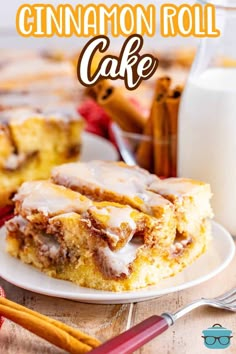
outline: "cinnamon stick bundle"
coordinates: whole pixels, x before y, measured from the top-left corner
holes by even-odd
[[[86,353],[99,346],[101,342],[67,325],[36,312],[2,297],[0,297],[0,314],[4,317],[20,325],[24,328],[44,339],[62,349],[70,353],[75,354],[79,354]]]
[[[110,81],[106,80],[100,80],[96,85],[91,88],[87,90],[87,94],[96,101],[119,126],[123,130],[127,132],[142,133],[143,130],[146,123],[146,119],[134,106],[122,93],[121,89],[112,85]]]
[[[136,157],[137,163],[142,167],[147,169],[151,172],[153,172],[159,176],[165,177],[176,176],[177,172],[177,144],[178,116],[179,105],[182,91],[182,87],[177,87],[173,90],[170,89],[171,83],[171,79],[168,77],[164,77],[157,80],[154,97],[152,105],[149,119],[143,133],[151,137],[149,141],[143,140],[140,144],[137,150]]]
[[[156,107],[156,102],[161,100],[168,94],[168,90],[172,80],[168,77],[163,77],[158,79],[156,84],[153,102],[151,107],[150,114],[148,121],[143,132],[144,136],[150,137],[150,140],[145,140],[141,141],[136,153],[136,158],[138,165],[152,172],[156,171],[155,170],[155,166],[154,160],[159,159],[154,157],[154,155],[157,156],[158,152],[157,153],[158,148],[157,143],[154,147],[154,141],[156,142],[163,135],[161,131],[158,132],[157,129],[163,129],[157,126],[158,119],[157,114],[161,113],[161,109]],[[155,138],[154,135],[154,130],[155,132]],[[153,128],[155,124],[155,129]]]
[[[177,87],[173,90],[170,89],[171,83],[171,79],[166,76],[158,79],[156,83],[153,101],[151,106],[149,119],[147,119],[140,114],[129,100],[124,96],[119,88],[113,86],[109,80],[102,80],[91,88],[87,89],[87,94],[95,100],[111,117],[120,127],[123,131],[135,133],[143,134],[143,138],[137,148],[135,155],[136,160],[138,165],[162,177],[176,176],[177,172],[177,140],[178,118],[178,112],[182,89],[181,87]]]

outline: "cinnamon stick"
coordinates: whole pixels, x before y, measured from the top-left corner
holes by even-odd
[[[160,97],[156,101],[153,106],[152,114],[153,118],[153,135],[154,157],[154,173],[161,177],[168,177],[170,174],[169,153],[168,124],[168,120],[165,102],[165,96]]]
[[[137,150],[136,157],[137,162],[139,166],[146,169],[151,172],[153,172],[154,166],[154,150],[156,146],[154,148],[153,141],[153,117],[155,116],[155,112],[153,115],[154,105],[156,100],[167,95],[171,82],[171,78],[167,77],[162,77],[158,79],[156,83],[154,97],[150,112],[150,115],[146,125],[143,132],[143,136],[150,137],[150,140],[144,139],[140,144]]]
[[[153,168],[153,136],[152,138],[153,127],[152,116],[150,116],[143,132],[143,139],[139,145],[136,154],[136,160],[138,165],[143,168],[148,170],[148,171],[152,172]]]
[[[96,85],[91,89],[87,91],[90,96],[95,100],[120,127],[123,130],[127,132],[142,133],[144,127],[147,120],[122,93],[122,91],[117,87],[113,86],[110,82],[106,80],[102,80]]]
[[[97,101],[99,96],[101,96],[105,95],[106,91],[111,87],[112,87],[112,82],[111,84],[110,80],[100,80],[96,85],[89,87],[86,88],[85,93],[85,94],[89,96],[96,101]]]
[[[163,96],[167,95],[169,89],[171,84],[171,78],[167,76],[163,76],[165,77],[158,78],[156,82],[155,90],[154,95],[154,102],[159,96]]]
[[[69,353],[76,354],[86,353],[90,351],[94,348],[100,345],[100,342],[93,338],[75,329],[60,322],[38,313],[4,298],[0,297],[0,314],[4,317],[20,325],[26,329],[44,339],[60,348],[69,352]]]
[[[170,170],[170,174],[173,178],[177,176],[177,160],[178,138],[178,115],[181,96],[181,95],[183,88],[181,87],[176,87],[168,96],[166,99],[166,105],[168,117],[168,125],[169,129],[168,133],[170,138],[170,143],[169,147],[170,151],[170,163],[171,167]]]

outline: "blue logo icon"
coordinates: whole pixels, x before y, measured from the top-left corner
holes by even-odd
[[[214,324],[213,326],[207,329],[202,331],[203,335],[202,338],[204,338],[204,342],[205,346],[209,349],[225,349],[229,347],[231,343],[232,333],[232,331],[228,329],[223,327],[219,324]]]

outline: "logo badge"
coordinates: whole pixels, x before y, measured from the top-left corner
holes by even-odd
[[[223,327],[219,324],[214,324],[213,326],[207,329],[202,331],[203,335],[202,337],[204,340],[204,345],[209,349],[225,349],[229,347],[231,343],[232,333],[232,331],[228,329]]]

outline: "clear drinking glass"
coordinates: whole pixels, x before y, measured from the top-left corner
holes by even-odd
[[[210,3],[216,5],[216,25],[221,31],[221,36],[217,38],[202,38],[184,93],[180,109],[179,122],[178,174],[177,175],[202,180],[211,184],[213,195],[212,203],[217,221],[223,224],[232,234],[236,236],[236,0],[218,0],[214,1],[201,1],[202,4]]]

